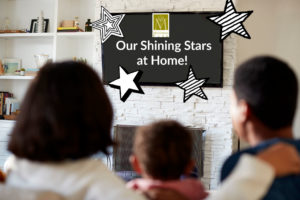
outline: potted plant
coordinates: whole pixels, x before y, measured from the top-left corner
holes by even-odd
[[[25,74],[25,69],[23,68],[21,68],[20,73],[21,76],[24,76]]]

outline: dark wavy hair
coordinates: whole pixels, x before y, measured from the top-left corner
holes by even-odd
[[[107,148],[114,144],[110,134],[112,125],[113,113],[111,104],[100,79],[94,70],[85,64],[77,62],[63,62],[59,63],[50,63],[45,65],[40,71],[30,86],[21,106],[21,111],[11,135],[8,146],[8,150],[18,157],[28,159],[34,161],[60,161],[68,159],[77,159],[89,156],[100,151],[105,154],[109,154]]]

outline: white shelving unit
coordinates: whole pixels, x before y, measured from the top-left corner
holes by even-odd
[[[8,75],[4,76],[0,76],[0,80],[29,80],[34,79],[34,76],[25,76],[11,75]]]
[[[95,12],[96,0],[0,0],[0,29],[4,29],[5,23],[5,19],[8,18],[10,22],[9,29],[30,29],[31,20],[36,19],[42,10],[44,14],[44,18],[49,19],[48,33],[22,33],[0,34],[0,59],[7,58],[18,58],[22,60],[22,67],[27,68],[31,68],[36,66],[34,59],[34,54],[47,54],[54,61],[70,60],[74,57],[81,57],[86,58],[89,64],[93,66],[95,62],[94,53],[94,48],[95,32],[57,32],[57,28],[60,24],[62,20],[74,20],[76,16],[79,18],[80,28],[84,30],[84,26],[87,19],[95,20]],[[35,77],[29,76],[0,76],[0,91],[6,91],[10,92],[19,90],[26,91],[30,82]],[[13,95],[21,101],[25,92],[18,92]],[[20,89],[15,89],[16,86]]]
[[[74,57],[79,57],[86,58],[91,67],[95,65],[95,55],[94,50],[95,36],[95,32],[57,32],[57,28],[60,24],[62,20],[73,20],[77,17],[79,17],[80,28],[84,30],[84,26],[87,19],[95,20],[96,12],[95,14],[96,0],[0,0],[0,29],[4,29],[5,23],[5,19],[9,18],[10,22],[9,29],[30,29],[31,20],[35,19],[39,16],[41,11],[43,11],[45,19],[49,19],[48,33],[22,33],[0,34],[0,59],[7,58],[15,58],[22,59],[22,68],[31,68],[36,66],[34,59],[34,54],[48,54],[53,61],[57,61],[70,60]],[[5,91],[13,93],[15,98],[22,100],[31,81],[35,77],[31,76],[11,76],[5,75],[0,77],[0,91]],[[2,154],[6,148],[4,139],[14,124],[14,122],[5,120],[0,120],[0,169],[2,166],[2,161],[6,155]]]
[[[11,33],[9,34],[0,34],[0,38],[21,38],[36,37],[48,37],[50,38],[54,36],[54,33]]]

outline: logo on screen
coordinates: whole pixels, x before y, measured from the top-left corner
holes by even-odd
[[[152,37],[169,37],[169,13],[153,13],[152,16]]]

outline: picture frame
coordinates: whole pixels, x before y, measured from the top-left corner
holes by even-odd
[[[15,58],[4,58],[3,60],[4,74],[7,75],[14,75],[16,70],[20,70],[21,68],[21,59]]]
[[[30,33],[37,33],[38,29],[37,24],[37,19],[32,19],[31,22],[30,29]],[[49,19],[44,19],[44,26],[43,31],[46,33],[48,31]]]

